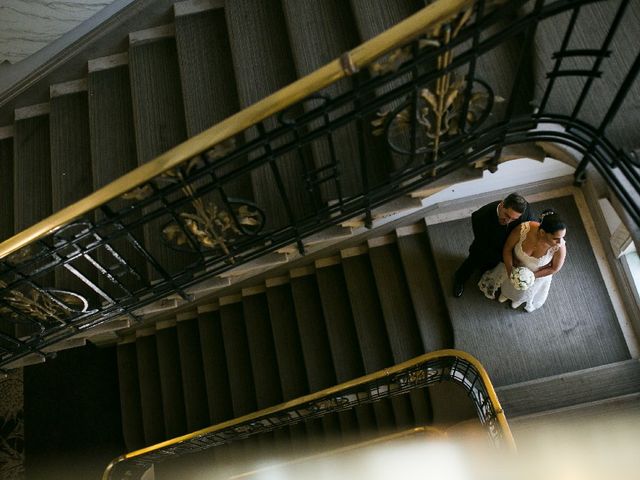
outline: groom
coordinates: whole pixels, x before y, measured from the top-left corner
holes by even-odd
[[[464,290],[464,284],[475,271],[479,270],[483,272],[496,266],[502,259],[502,250],[508,235],[514,228],[524,222],[532,219],[531,210],[526,200],[517,193],[512,193],[503,200],[490,203],[472,213],[472,224],[474,239],[469,249],[469,255],[455,273],[454,278],[453,293],[454,297],[460,297]]]

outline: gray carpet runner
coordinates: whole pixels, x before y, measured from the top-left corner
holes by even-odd
[[[495,385],[499,386],[629,359],[629,353],[576,205],[572,197],[563,197],[532,204],[536,212],[552,207],[567,221],[567,258],[563,269],[554,276],[547,301],[543,307],[531,313],[512,309],[508,301],[503,304],[486,299],[476,286],[479,274],[467,282],[462,298],[455,298],[451,296],[452,275],[465,257],[472,239],[470,218],[429,226],[429,233],[442,285],[446,288],[445,297],[453,327],[455,347],[475,355],[486,368]]]

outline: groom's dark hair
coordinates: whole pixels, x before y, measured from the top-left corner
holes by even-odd
[[[512,193],[506,197],[503,201],[503,207],[506,208],[511,209],[521,214],[527,209],[528,203],[522,196],[516,193]]]

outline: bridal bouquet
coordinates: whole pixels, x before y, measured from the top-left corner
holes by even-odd
[[[511,272],[510,280],[515,289],[523,291],[528,289],[534,282],[535,278],[534,274],[531,270],[526,267],[514,267]]]

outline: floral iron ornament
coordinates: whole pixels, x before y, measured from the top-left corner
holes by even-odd
[[[484,122],[490,113],[495,102],[503,101],[500,97],[495,96],[488,84],[476,78],[470,86],[465,77],[455,72],[448,72],[435,80],[434,84],[426,86],[410,96],[399,106],[391,110],[381,111],[371,123],[374,135],[385,135],[391,149],[401,155],[432,154],[432,160],[437,161],[444,142],[463,133],[467,133]],[[474,9],[469,8],[447,23],[438,24],[427,32],[425,38],[418,40],[417,49],[421,50],[427,47],[440,47],[450,43],[471,18]],[[387,55],[382,61],[373,65],[372,70],[373,74],[382,74],[397,70],[401,64],[412,58],[411,47],[404,47]],[[437,57],[437,70],[444,70],[451,65],[453,58],[453,50],[448,50]]]
[[[201,197],[196,197],[196,192],[193,186],[184,182],[192,172],[206,166],[202,157],[195,157],[183,167],[178,167],[165,172],[158,180],[162,182],[175,183],[182,183],[181,191],[191,199],[191,210],[178,213],[176,218],[163,226],[161,230],[162,240],[166,245],[175,250],[190,252],[205,252],[219,249],[226,255],[230,254],[230,246],[245,235],[255,235],[261,231],[265,222],[264,212],[253,203],[242,199],[227,198],[224,203],[227,209],[222,208],[212,201],[206,201]],[[215,160],[222,158],[235,148],[235,143],[232,138],[214,147],[206,154],[208,159]],[[129,191],[121,197],[126,200],[141,200],[153,194],[154,188],[148,184]]]
[[[68,318],[88,311],[89,304],[85,298],[73,292],[49,288],[39,290],[29,286],[24,292],[17,289],[10,290],[2,293],[0,300],[4,305],[0,305],[0,316],[17,323],[24,323],[27,317],[29,325],[38,323],[41,331],[45,328],[43,323],[57,322],[62,323]],[[6,288],[7,284],[0,280],[0,289]]]

